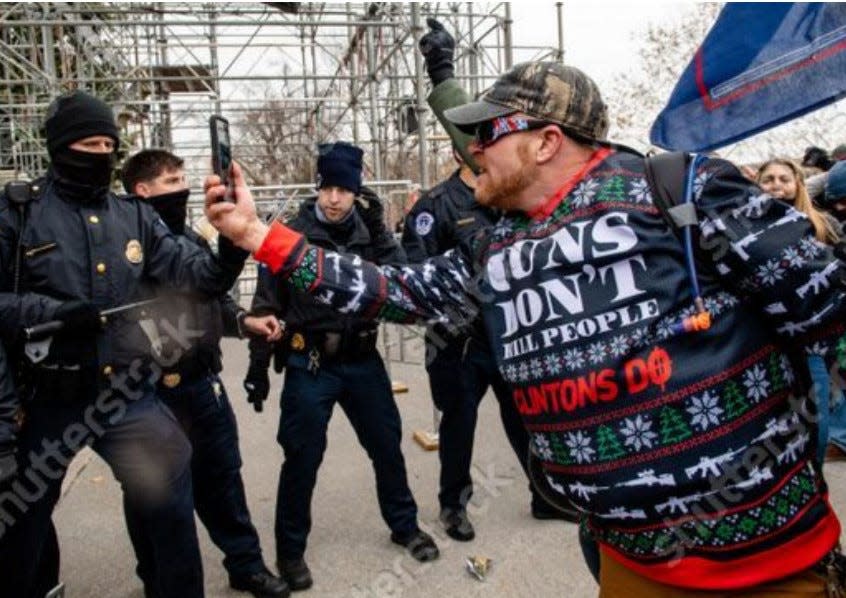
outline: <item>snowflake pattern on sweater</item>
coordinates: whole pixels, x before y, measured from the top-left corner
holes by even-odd
[[[602,546],[637,564],[639,572],[663,582],[698,588],[732,587],[731,583],[761,583],[831,549],[840,530],[827,502],[823,485],[811,466],[813,449],[803,401],[794,399],[798,377],[781,345],[819,343],[829,363],[846,357],[841,321],[846,299],[841,282],[843,268],[828,249],[815,241],[808,219],[791,208],[762,194],[725,161],[706,160],[694,180],[700,223],[699,243],[710,253],[714,268],[699,281],[713,325],[706,331],[678,333],[678,321],[694,313],[682,248],[653,204],[639,156],[599,151],[584,176],[565,185],[563,199],[536,218],[512,215],[490,230],[472,255],[453,251],[411,268],[396,269],[343,262],[347,280],[362,287],[362,309],[399,321],[446,321],[472,304],[480,308],[503,376],[512,385],[513,396],[551,487],[585,511]],[[318,277],[306,287],[313,292],[332,291],[332,305],[343,306],[357,290]],[[290,273],[322,259],[318,251],[301,243],[281,268]],[[742,565],[752,556],[778,559],[777,566],[765,568]]]

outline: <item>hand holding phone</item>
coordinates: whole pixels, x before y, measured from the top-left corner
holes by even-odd
[[[212,155],[212,164],[214,173],[220,177],[222,184],[227,186],[227,192],[222,201],[235,201],[231,189],[231,180],[232,154],[228,120],[219,115],[212,115],[209,120],[211,137]]]

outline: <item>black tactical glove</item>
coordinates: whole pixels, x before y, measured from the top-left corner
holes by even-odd
[[[270,384],[267,367],[263,367],[257,363],[251,362],[249,369],[243,383],[244,388],[247,392],[247,400],[252,404],[255,412],[263,412],[263,402],[267,399],[269,392]]]
[[[427,71],[431,81],[434,86],[446,80],[454,77],[454,61],[455,41],[451,34],[447,31],[440,22],[433,18],[427,18],[427,24],[431,30],[421,37],[419,44],[420,50],[424,57]]]
[[[102,330],[102,323],[99,310],[93,303],[83,300],[67,301],[59,306],[54,313],[54,319],[63,322],[62,332],[74,334],[96,333]]]
[[[381,200],[372,189],[364,186],[360,188],[360,196],[356,200],[358,212],[368,229],[372,237],[376,238],[385,229],[384,216],[384,207]]]
[[[5,443],[0,446],[0,487],[12,479],[17,473],[17,462],[15,454],[14,445]]]

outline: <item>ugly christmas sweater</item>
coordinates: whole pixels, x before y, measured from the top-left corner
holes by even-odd
[[[471,249],[462,248],[412,267],[378,268],[355,257],[339,256],[309,245],[298,235],[276,223],[255,257],[336,309],[402,322],[471,318],[481,309],[492,346],[551,487],[584,511],[605,553],[636,572],[663,583],[698,589],[737,589],[784,577],[812,566],[837,543],[841,527],[828,502],[825,486],[813,467],[814,431],[798,397],[797,375],[786,347],[813,342],[820,351],[834,355],[844,313],[843,266],[813,235],[811,224],[800,212],[763,194],[726,161],[708,160],[698,170],[695,186],[701,245],[711,264],[699,276],[705,305],[714,320],[708,330],[680,333],[678,323],[695,312],[682,246],[654,205],[640,156],[600,148],[585,167],[533,213],[507,216]]]

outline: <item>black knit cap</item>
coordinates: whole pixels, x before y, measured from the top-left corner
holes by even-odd
[[[42,131],[46,138],[48,153],[52,154],[58,149],[79,140],[90,136],[101,135],[113,138],[117,146],[119,139],[119,134],[112,109],[104,102],[82,91],[76,91],[69,94],[61,96],[54,100],[49,107]]]
[[[337,186],[351,191],[357,194],[361,187],[361,178],[363,150],[356,146],[346,142],[341,141],[333,143],[319,144],[318,149],[317,169],[318,173],[317,187],[321,188],[325,186]]]

